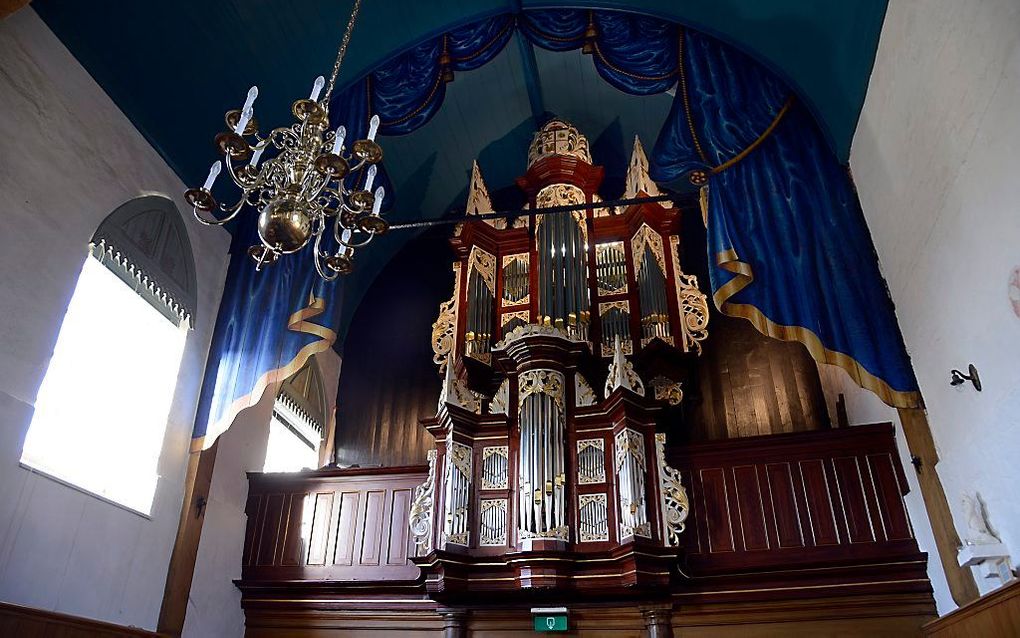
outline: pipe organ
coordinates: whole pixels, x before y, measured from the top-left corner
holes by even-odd
[[[435,359],[445,377],[437,416],[423,423],[436,440],[436,454],[430,457],[429,479],[416,492],[411,511],[411,531],[430,592],[438,593],[510,582],[521,588],[563,587],[569,573],[572,587],[597,587],[610,583],[655,587],[667,582],[689,506],[681,477],[664,461],[665,434],[656,432],[662,411],[681,400],[682,361],[700,354],[700,344],[707,336],[708,308],[695,278],[680,270],[680,211],[671,203],[641,203],[618,209],[598,205],[603,169],[593,164],[586,138],[568,123],[555,119],[538,131],[530,148],[527,172],[517,182],[535,215],[514,220],[485,219],[459,225],[451,241],[457,255],[454,290],[433,327]],[[640,144],[636,139],[624,196],[658,195]],[[468,216],[493,209],[477,163],[469,185]],[[570,204],[591,204],[586,210],[542,214],[540,210]]]

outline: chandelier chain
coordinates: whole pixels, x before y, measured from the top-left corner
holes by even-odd
[[[336,59],[330,76],[325,94],[322,103],[324,107],[328,112],[330,98],[344,57],[351,37],[354,26],[360,10],[362,0],[355,0],[349,20],[346,27],[345,32],[338,50]]]

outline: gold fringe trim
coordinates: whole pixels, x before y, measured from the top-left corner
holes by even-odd
[[[709,186],[706,184],[699,189],[699,201],[703,222],[706,229],[708,228],[709,191]]]
[[[718,289],[712,296],[719,311],[727,315],[746,319],[760,332],[770,337],[786,341],[797,341],[803,344],[816,362],[839,366],[844,369],[859,386],[872,392],[888,405],[897,408],[923,408],[923,401],[919,391],[895,391],[883,380],[870,373],[853,358],[843,353],[826,348],[815,333],[803,327],[777,324],[768,318],[757,308],[749,304],[729,303],[728,299],[753,282],[754,276],[750,264],[740,261],[734,249],[727,249],[716,254],[716,263],[725,270],[734,274],[734,278]]]
[[[209,449],[222,433],[226,432],[240,412],[259,403],[265,392],[270,386],[284,381],[303,367],[311,357],[330,348],[337,338],[335,331],[307,320],[322,314],[325,310],[325,300],[310,294],[308,306],[292,314],[288,320],[287,329],[316,336],[320,339],[301,348],[294,358],[283,366],[268,371],[259,377],[250,393],[235,400],[223,415],[213,424],[208,427],[205,436],[192,438],[191,453]]]

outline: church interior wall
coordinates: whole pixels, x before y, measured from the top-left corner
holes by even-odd
[[[144,517],[27,470],[19,465],[23,441],[32,417],[33,406],[92,235],[100,221],[121,204],[137,196],[156,193],[172,198],[181,212],[188,212],[182,197],[185,186],[125,116],[28,6],[0,22],[0,114],[0,192],[4,192],[4,233],[0,234],[0,595],[0,600],[142,628],[155,628],[182,501],[184,475],[199,390],[223,285],[229,235],[187,224],[196,262],[198,297],[194,329],[188,335],[159,464],[159,480],[150,517]],[[108,361],[111,374],[131,374]],[[187,95],[170,93],[166,99],[188,99]],[[80,406],[84,410],[101,410],[103,406]]]
[[[999,535],[1012,554],[1014,566],[1020,556],[1020,502],[1016,497],[1016,442],[1020,433],[1020,242],[1020,179],[1020,122],[1015,111],[1020,99],[1020,7],[1007,0],[971,4],[942,0],[924,3],[890,2],[872,78],[851,154],[851,167],[928,413],[928,418],[941,461],[937,467],[961,540],[969,530],[961,497],[977,492],[986,504],[991,530]],[[891,411],[860,395],[848,396],[848,409],[864,420],[891,420]],[[984,391],[978,392],[968,383],[955,388],[949,386],[951,368],[966,370],[971,362],[978,368]],[[915,527],[920,528],[919,497],[911,470],[912,492],[908,498]],[[987,592],[995,584],[978,577],[979,591]],[[922,548],[934,555],[934,544],[926,544],[919,529]]]
[[[244,629],[244,615],[240,605],[240,592],[232,582],[241,576],[241,560],[247,521],[246,508],[248,489],[247,472],[261,472],[265,461],[270,421],[277,389],[271,386],[258,404],[240,413],[231,426],[218,440],[217,453],[185,622],[184,635],[193,638],[241,635]],[[334,350],[329,350],[315,356],[321,374],[328,402],[326,414],[334,413],[341,359]]]

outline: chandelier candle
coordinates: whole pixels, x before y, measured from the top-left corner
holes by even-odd
[[[328,81],[322,76],[316,77],[308,98],[295,101],[291,110],[297,122],[261,134],[253,112],[258,89],[252,86],[241,108],[225,113],[226,130],[214,138],[224,160],[215,162],[203,187],[186,190],[185,196],[199,222],[208,225],[224,225],[249,207],[258,211],[257,228],[260,243],[247,250],[259,270],[276,262],[283,255],[297,253],[313,242],[312,258],[320,277],[329,281],[352,271],[354,250],[368,244],[375,236],[388,232],[389,223],[380,216],[384,189],[371,190],[384,152],[375,140],[381,122],[376,114],[368,123],[368,136],[354,142],[349,153],[345,153],[346,126],[329,131],[329,103],[361,4],[361,0],[355,2]],[[224,163],[231,179],[241,193],[232,204],[219,203],[210,191]],[[366,175],[363,188],[350,190],[344,180],[350,173],[364,170]],[[325,245],[336,244],[328,251],[323,244],[323,235],[332,236]]]

